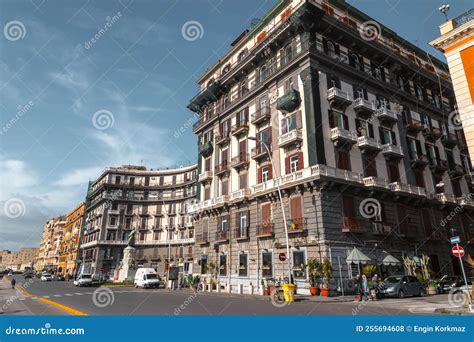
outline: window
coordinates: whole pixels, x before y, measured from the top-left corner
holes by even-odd
[[[117,222],[117,218],[115,216],[111,216],[110,219],[109,223],[111,226],[115,226]]]
[[[398,162],[394,161],[387,161],[387,167],[388,177],[391,183],[400,181],[400,176]]]
[[[379,134],[381,142],[381,144],[391,144],[396,146],[397,144],[396,134],[395,132],[383,127],[379,127]]]
[[[247,188],[247,173],[245,172],[246,173],[241,173],[239,176],[239,187],[240,189],[244,189]]]
[[[264,65],[260,67],[259,76],[259,81],[262,82],[264,81],[266,77],[266,73],[267,69],[265,65]]]
[[[304,228],[304,224],[302,214],[303,213],[302,206],[302,197],[303,196],[299,195],[298,196],[294,196],[290,197],[290,218],[293,225],[293,229],[298,230],[302,229]]]
[[[121,182],[121,177],[120,176],[116,176],[115,179],[115,184],[120,184]]]
[[[236,117],[237,125],[244,124],[248,122],[248,115],[249,109],[250,108],[246,107],[237,114],[237,119]]]
[[[286,64],[290,62],[293,56],[293,49],[291,44],[290,44],[286,46],[284,50],[284,64]]]
[[[334,58],[338,56],[337,55],[336,44],[331,41],[327,41],[326,43],[327,49],[327,53],[329,56]]]
[[[262,254],[262,277],[266,277],[269,278],[273,277],[273,253],[270,251],[263,251]]]
[[[328,116],[329,120],[329,124],[331,128],[335,128],[337,127],[342,129],[349,130],[349,126],[348,117],[344,114],[340,112],[334,111],[329,111]]]
[[[350,156],[349,152],[341,149],[336,149],[336,167],[340,169],[351,171]]]
[[[290,172],[295,172],[300,169],[299,168],[298,165],[299,159],[298,155],[295,155],[290,157]]]
[[[125,223],[125,227],[126,229],[130,229],[131,227],[131,218],[126,218]]]
[[[227,215],[221,217],[220,228],[221,231],[227,231],[229,227],[229,216]]]
[[[111,210],[115,211],[118,210],[118,203],[113,203],[111,207]]]
[[[356,217],[356,214],[354,204],[354,199],[353,197],[344,195],[343,198],[343,213],[345,217],[354,218]]]
[[[223,179],[221,182],[221,195],[228,195],[228,179]]]
[[[208,186],[204,188],[204,200],[209,200],[210,198],[210,196],[211,190],[209,186]]]
[[[364,155],[363,154],[362,159],[363,165],[364,177],[377,177],[376,159],[372,157],[368,157]]]
[[[226,276],[227,274],[227,255],[225,254],[220,254],[219,259],[219,275],[222,276]]]
[[[415,185],[419,187],[424,188],[425,187],[423,171],[418,169],[414,169],[413,172],[414,172],[415,180]]]
[[[380,95],[376,95],[376,100],[377,108],[385,108],[389,109],[391,108],[390,101],[385,97]]]
[[[238,276],[244,277],[248,275],[248,254],[244,252],[241,252],[239,255],[239,263]]]
[[[202,254],[200,260],[201,272],[199,273],[204,274],[206,274],[208,271],[207,267],[208,261],[208,256],[206,254]],[[210,269],[209,271],[211,271]]]
[[[295,129],[299,129],[302,128],[301,115],[301,111],[297,111],[291,115],[288,115],[284,117],[281,121],[281,126],[282,134],[288,133],[289,132]]]
[[[299,251],[293,251],[293,274],[294,278],[306,278],[306,266],[305,268],[306,262],[306,255],[305,251],[301,251],[297,250]]]
[[[432,235],[433,231],[433,229],[431,221],[431,213],[429,209],[422,209],[423,227],[424,227],[425,235],[426,237],[430,237]]]
[[[262,203],[261,206],[261,225],[264,233],[270,233],[271,231],[271,226],[272,222],[271,217],[271,203]]]
[[[246,237],[247,235],[247,230],[249,223],[249,212],[247,211],[242,212],[238,213],[238,220],[240,237]]]
[[[153,234],[153,240],[160,240],[161,236],[161,232],[157,231],[156,230]]]
[[[268,180],[272,179],[272,177],[271,172],[272,174],[271,166],[267,165],[268,166],[263,166],[261,169],[260,167],[259,183],[263,182],[267,182]]]
[[[240,96],[242,96],[246,95],[249,91],[247,84],[248,80],[246,79],[245,79],[241,81],[239,87],[240,92]]]
[[[114,230],[107,230],[106,239],[107,240],[115,240],[116,238],[116,231]]]
[[[356,125],[356,131],[358,136],[364,136],[372,138],[375,138],[373,126],[369,121],[362,120],[358,118],[357,117],[355,121]]]
[[[261,98],[260,97],[259,103],[259,107],[262,114],[266,114],[268,109],[268,100],[266,96]]]
[[[334,87],[339,89],[341,88],[341,84],[340,79],[336,76],[329,74],[327,74],[327,88],[329,89]]]
[[[408,152],[409,150],[410,159],[412,160],[416,160],[420,157],[422,156],[422,150],[421,143],[420,141],[415,139],[407,138]]]
[[[358,70],[364,71],[364,69],[363,58],[354,53],[350,53],[349,56],[349,65]]]

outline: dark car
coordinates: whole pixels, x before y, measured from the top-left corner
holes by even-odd
[[[449,276],[451,277],[446,277],[442,279],[438,285],[438,291],[440,294],[447,293],[454,287],[459,286],[461,279],[459,276]]]
[[[425,293],[425,289],[423,285],[417,278],[413,276],[392,276],[385,279],[381,287],[380,294],[384,297],[394,297],[403,298],[406,296],[421,296]]]

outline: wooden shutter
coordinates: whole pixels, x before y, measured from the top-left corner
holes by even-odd
[[[295,113],[296,125],[297,130],[302,128],[302,114],[300,110]]]
[[[258,183],[262,183],[262,172],[263,168],[258,168],[257,173],[257,177]]]
[[[246,227],[247,229],[250,225],[250,210],[247,210],[246,213],[246,225],[247,223]]]
[[[298,152],[298,170],[302,170],[303,168],[304,163],[303,156],[303,152]]]
[[[375,137],[374,132],[373,125],[371,123],[367,123],[368,133],[369,137],[373,138]]]
[[[400,180],[400,176],[399,172],[398,163],[394,162],[388,162],[387,165],[390,182],[399,182]]]
[[[270,223],[271,217],[271,204],[269,203],[264,203],[262,204],[261,205],[261,222],[262,228],[266,228],[270,226],[271,222]]]
[[[289,174],[290,172],[290,158],[289,156],[285,158],[285,174]]]
[[[343,121],[344,129],[349,130],[349,126],[348,117],[346,115],[342,115],[343,119]]]
[[[379,127],[379,135],[381,144],[385,144],[389,142],[386,142],[383,128],[381,127]]]
[[[268,177],[269,181],[271,179],[273,179],[273,169],[271,165],[268,165]]]
[[[236,212],[235,215],[235,228],[240,228],[240,212]]]
[[[419,140],[415,140],[416,147],[417,151],[417,155],[419,156],[422,155],[422,151],[421,142]]]
[[[246,154],[247,150],[246,145],[247,141],[245,140],[243,140],[239,142],[239,153],[241,158],[244,158],[244,154]]]
[[[343,196],[343,208],[344,216],[348,217],[355,218],[354,200],[353,197],[349,196]]]
[[[397,145],[397,141],[395,132],[394,131],[390,131],[391,139],[392,141],[390,142],[394,145]]]
[[[293,223],[295,224],[297,229],[301,227],[302,225],[302,197],[300,196],[295,196],[290,198],[290,219],[291,217]]]

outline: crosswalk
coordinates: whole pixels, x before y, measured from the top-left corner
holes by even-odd
[[[18,300],[23,301],[30,299],[34,299],[41,298],[48,299],[55,298],[72,297],[76,296],[93,295],[95,291],[87,291],[85,292],[66,293],[62,294],[43,295],[31,296],[21,296],[17,298]],[[129,293],[133,292],[137,293],[138,292],[151,292],[138,289],[130,289],[128,290],[114,290],[113,293]]]

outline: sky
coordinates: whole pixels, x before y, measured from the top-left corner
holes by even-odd
[[[192,131],[192,113],[185,107],[198,91],[197,78],[227,51],[232,41],[251,24],[252,19],[261,18],[277,0],[0,0],[0,146],[0,250],[38,246],[44,224],[49,218],[65,214],[84,200],[88,181],[96,178],[105,167],[125,164],[144,165],[150,168],[166,168],[196,163],[198,141]],[[404,38],[444,60],[442,56],[426,43],[438,36],[438,25],[445,20],[438,9],[441,2],[434,0],[354,0],[348,2],[387,26]],[[452,0],[449,16],[454,17],[469,9],[469,0]]]

